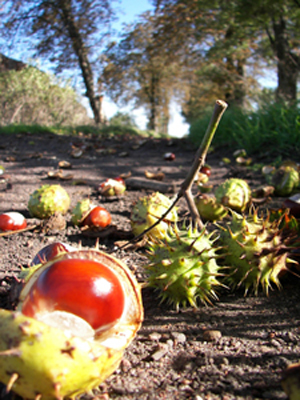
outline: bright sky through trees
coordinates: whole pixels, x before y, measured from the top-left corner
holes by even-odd
[[[148,0],[121,0],[119,8],[123,11],[119,13],[119,21],[114,26],[119,32],[122,28],[122,24],[134,22],[138,15],[139,15],[146,11],[153,9],[153,7]],[[148,119],[142,109],[132,111],[130,106],[120,109],[113,103],[107,99],[104,98],[104,105],[103,103],[104,112],[108,118],[112,117],[117,111],[126,112],[133,114],[136,122],[141,129],[145,129]],[[175,137],[181,137],[188,133],[189,124],[185,123],[183,118],[180,114],[180,107],[173,102],[171,105],[171,120],[169,124],[169,135]]]
[[[113,23],[114,35],[111,39],[118,40],[118,33],[124,32],[123,28],[123,24],[128,24],[137,25],[138,17],[147,11],[154,10],[150,1],[154,4],[154,0],[119,0],[115,0],[112,5],[115,10],[118,21]],[[0,38],[0,42],[6,50],[5,55],[24,62],[32,62],[34,48],[32,40],[32,37],[19,35],[14,32],[13,41],[11,44],[11,52],[6,45],[4,36]],[[99,94],[103,91],[104,97],[103,110],[106,117],[110,118],[117,112],[123,112],[132,115],[141,129],[145,129],[149,118],[145,114],[144,109],[134,110],[131,103],[124,107],[119,107],[111,101],[109,99],[105,92],[105,86],[99,89]],[[170,106],[170,122],[168,125],[168,131],[171,136],[178,137],[184,136],[188,131],[189,127],[181,116],[180,110],[180,106],[171,101]],[[56,64],[60,57],[54,58],[55,64],[52,65],[45,56],[42,63],[37,60],[33,60],[40,69],[46,72],[54,72],[54,66],[60,66],[60,61]],[[71,79],[73,85],[78,88],[83,94],[81,78],[78,74],[73,74],[74,68],[71,72],[65,71],[62,77]],[[275,72],[275,79],[270,74],[263,79],[259,80],[262,85],[266,87],[276,87],[277,77]],[[98,51],[101,51],[100,44],[101,40],[101,36],[96,36],[96,42]],[[172,74],[172,79],[169,83],[169,87],[174,87],[175,81]],[[96,62],[98,53],[95,48],[93,63]],[[144,55],[142,50],[138,50],[138,55]],[[182,15],[180,9],[179,21],[182,21]],[[196,104],[195,109],[203,109]],[[87,99],[84,99],[84,105],[88,104]],[[209,78],[203,82],[211,82]],[[213,95],[209,102],[216,97]],[[69,66],[74,64],[66,63]],[[101,15],[97,12],[96,16]],[[182,32],[186,33],[185,28]],[[67,50],[71,47],[66,46]],[[163,39],[164,35],[159,37]],[[57,38],[53,34],[52,37]],[[86,9],[87,14],[89,9]],[[90,113],[91,118],[93,113]]]

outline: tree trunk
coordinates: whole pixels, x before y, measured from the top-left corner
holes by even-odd
[[[157,131],[158,125],[157,127],[158,114],[159,100],[157,92],[158,86],[158,78],[153,74],[151,78],[150,89],[149,93],[150,111],[150,115],[148,124],[148,128],[151,130]]]
[[[232,106],[236,106],[242,108],[244,107],[246,94],[244,75],[245,61],[242,57],[234,59],[231,54],[226,57],[226,65],[229,75],[227,78],[227,83],[229,87],[225,94],[226,102]],[[228,40],[232,41],[232,38],[235,32],[233,26],[229,26],[226,32],[225,37],[225,44]],[[238,45],[242,45],[239,40],[237,42]],[[232,50],[230,46],[229,50]]]
[[[60,0],[60,7],[63,12],[63,21],[71,39],[74,51],[78,59],[79,64],[86,89],[86,96],[88,97],[91,108],[94,116],[94,120],[96,124],[102,123],[102,120],[99,107],[95,93],[93,79],[93,75],[90,63],[88,59],[88,54],[79,31],[77,27],[72,13],[70,0]]]
[[[226,88],[224,96],[227,103],[231,106],[235,106],[240,108],[244,108],[245,102],[246,92],[244,78],[244,68],[245,62],[241,60],[238,60],[234,63],[231,59],[227,58],[227,65],[228,74],[227,78],[226,83],[227,88]]]
[[[278,83],[276,95],[278,101],[286,101],[291,104],[295,102],[297,98],[297,81],[299,70],[299,57],[292,53],[289,48],[289,44],[287,38],[285,21],[281,16],[279,21],[273,21],[274,41],[271,43],[277,59],[277,71]]]
[[[245,104],[245,99],[246,95],[244,71],[245,67],[245,61],[241,59],[237,61],[236,70],[237,79],[235,83],[234,90],[234,103],[237,107],[244,108]]]

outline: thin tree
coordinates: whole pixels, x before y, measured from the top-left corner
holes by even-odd
[[[145,106],[148,115],[148,128],[152,130],[166,133],[169,117],[169,109],[170,99],[174,96],[176,92],[181,90],[184,85],[182,59],[180,54],[170,54],[167,47],[164,42],[159,42],[155,40],[156,19],[154,15],[147,13],[141,16],[141,20],[133,26],[128,26],[127,31],[123,34],[120,42],[112,44],[108,49],[103,60],[104,69],[103,76],[105,85],[109,94],[113,100],[122,104],[126,104],[133,102],[135,107]]]

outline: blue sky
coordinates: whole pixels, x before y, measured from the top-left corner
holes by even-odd
[[[151,3],[147,0],[120,0],[119,5],[119,6],[123,11],[123,13],[119,15],[119,23],[126,22],[133,22],[136,16],[137,16],[148,10],[153,9],[153,7]]]

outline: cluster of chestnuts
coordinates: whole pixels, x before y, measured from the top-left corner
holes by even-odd
[[[66,214],[70,206],[70,198],[66,190],[61,185],[43,185],[31,194],[28,203],[28,209],[31,216],[41,219],[46,219],[57,213]],[[110,225],[112,220],[111,215],[105,208],[94,204],[89,199],[79,200],[72,212],[72,221],[74,225],[83,226],[87,226],[91,228],[103,229]],[[27,220],[20,212],[12,211],[0,214],[0,230],[4,232],[22,230],[27,227]],[[125,182],[121,177],[114,179],[108,179],[100,185],[99,190],[103,196],[118,196],[124,193],[126,189]]]

